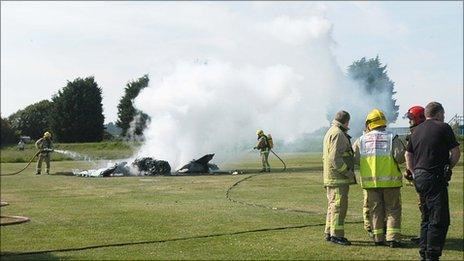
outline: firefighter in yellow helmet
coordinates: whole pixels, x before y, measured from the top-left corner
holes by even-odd
[[[271,149],[268,140],[267,136],[264,134],[263,130],[257,130],[256,133],[258,141],[254,149],[256,149],[260,150],[260,153],[262,165],[262,170],[259,172],[270,172],[270,166],[268,160],[269,154]]]
[[[354,172],[354,164],[352,147],[350,141],[351,137],[347,134],[350,117],[349,113],[345,111],[339,111],[336,114],[331,126],[324,137],[323,144],[323,182],[326,189],[328,204],[326,219],[325,234],[325,240],[342,245],[350,245],[351,243],[345,236],[344,229],[345,219],[348,207],[348,202],[349,186],[356,183]]]
[[[401,200],[402,174],[399,169],[399,165],[405,161],[404,154],[405,148],[399,137],[385,130],[387,123],[384,113],[378,109],[374,109],[367,115],[366,122],[366,132],[354,143],[353,148],[355,155],[355,160],[360,166],[361,187],[366,190],[368,213],[372,230],[375,245],[387,245],[394,248],[402,246],[400,239],[401,233],[401,219],[402,211]]]
[[[41,173],[42,162],[45,161],[46,167],[46,173],[49,174],[50,172],[50,155],[52,151],[53,153],[53,143],[51,139],[51,133],[47,131],[47,132],[44,133],[43,137],[36,141],[35,145],[36,147],[40,152],[38,156],[37,166],[36,171],[36,175],[40,175]]]

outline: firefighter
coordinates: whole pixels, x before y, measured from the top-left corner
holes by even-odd
[[[367,130],[353,145],[355,156],[355,160],[360,166],[361,187],[366,190],[367,198],[368,214],[375,245],[387,245],[391,247],[401,247],[400,237],[401,233],[401,216],[402,212],[401,203],[401,198],[402,176],[398,164],[403,163],[405,147],[399,139],[399,137],[385,130],[387,123],[384,113],[378,109],[374,109],[368,114],[365,122]]]
[[[444,123],[444,108],[439,102],[430,102],[425,108],[425,114],[426,120],[415,128],[410,138],[405,156],[406,156],[406,165],[408,174],[413,176],[416,190],[424,200],[423,210],[424,214],[421,221],[421,229],[419,247],[420,247],[419,254],[423,260],[438,260],[441,255],[450,223],[450,216],[447,186],[451,179],[452,169],[457,163],[460,157],[460,148],[452,129],[448,124]]]
[[[414,106],[410,108],[404,116],[403,118],[407,118],[409,121],[411,135],[413,132],[414,128],[426,120],[424,112],[425,111],[424,107],[420,106]],[[406,137],[406,141],[409,141],[410,135],[407,135]]]
[[[43,137],[36,141],[35,145],[38,150],[40,150],[38,157],[36,172],[36,175],[40,175],[41,173],[42,162],[45,161],[46,167],[46,173],[49,174],[50,172],[50,155],[52,151],[53,153],[53,143],[51,139],[51,133],[47,131],[47,132],[44,133]]]
[[[262,170],[259,172],[270,172],[270,166],[268,160],[269,155],[270,151],[270,147],[267,136],[264,134],[263,130],[257,130],[256,134],[257,136],[258,141],[254,149],[256,149],[260,150],[260,153],[262,165]]]
[[[406,141],[409,142],[411,134],[413,133],[415,128],[420,124],[425,121],[424,107],[420,106],[412,106],[406,113],[403,117],[409,119],[410,130],[410,134],[406,136]],[[417,193],[418,197],[418,204],[422,219],[424,214],[423,208],[424,204],[424,198],[419,195],[421,194]],[[412,173],[406,171],[404,175],[405,179],[406,179],[413,184],[414,184],[413,180]],[[411,238],[411,240],[414,244],[419,244],[420,237],[415,237]]]
[[[344,229],[345,219],[348,207],[348,200],[349,186],[356,183],[354,172],[354,168],[353,153],[350,140],[352,138],[347,134],[350,117],[349,113],[345,111],[339,111],[336,114],[331,126],[324,137],[323,146],[323,181],[327,196],[328,202],[325,230],[325,239],[334,243],[342,245],[350,245],[351,243],[345,236]]]

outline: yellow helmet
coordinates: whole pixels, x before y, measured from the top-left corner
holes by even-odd
[[[43,137],[46,138],[51,138],[51,133],[47,131],[47,132],[44,133]]]
[[[263,130],[257,130],[256,133],[256,135],[260,136],[264,134]]]
[[[367,128],[370,130],[383,126],[386,126],[387,122],[386,118],[384,114],[381,110],[377,109],[373,109],[367,116],[365,123]]]

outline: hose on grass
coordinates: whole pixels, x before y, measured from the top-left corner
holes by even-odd
[[[18,174],[25,170],[39,154],[42,151],[38,151],[38,152],[34,154],[34,155],[29,161],[25,167],[18,171],[11,173],[0,174],[0,176],[9,176]]]
[[[8,221],[4,221],[0,222],[0,226],[14,225],[17,224],[23,223],[29,221],[30,221],[30,219],[26,217],[20,216],[14,216],[0,215],[0,219],[9,219]],[[0,202],[0,207],[8,206],[9,205],[7,202],[1,201]]]
[[[318,223],[289,226],[265,228],[261,228],[248,230],[220,233],[200,235],[195,236],[174,238],[157,240],[152,240],[129,242],[115,243],[96,245],[92,245],[80,247],[76,247],[35,251],[16,253],[1,253],[0,256],[17,256],[34,255],[45,254],[55,252],[64,252],[79,251],[111,247],[119,247],[135,245],[150,244],[162,243],[179,241],[210,238],[225,236],[231,236],[252,233],[287,230],[290,229],[298,229],[312,227],[321,227],[325,226],[325,222]],[[276,208],[233,199],[230,195],[231,191],[244,181],[248,180],[259,175],[266,175],[264,174],[254,174],[241,179],[233,184],[226,190],[225,197],[232,202],[255,207],[292,212],[297,212],[311,214],[315,214],[314,212],[281,208]],[[348,224],[353,223],[362,223],[362,221],[356,221],[352,222],[345,222]]]

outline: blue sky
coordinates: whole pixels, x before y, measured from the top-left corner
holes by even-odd
[[[239,18],[252,23],[263,21],[275,15],[299,16],[324,15],[332,24],[332,37],[336,44],[332,48],[334,56],[343,70],[354,61],[364,56],[371,57],[380,56],[382,62],[388,66],[389,75],[396,84],[397,96],[401,116],[410,106],[435,100],[443,103],[448,118],[456,113],[462,114],[463,102],[463,11],[462,1],[449,2],[242,2],[238,3],[226,2],[215,3],[203,2],[192,3],[126,2],[1,2],[1,112],[2,118],[32,103],[49,98],[65,85],[67,80],[93,75],[103,90],[103,100],[106,122],[116,120],[117,105],[127,81],[141,76],[146,73],[163,75],[163,65],[176,59],[219,54],[220,48],[215,47],[229,44],[230,34],[221,31],[223,23],[233,23],[233,18]],[[399,119],[397,125],[405,125],[407,121]]]

